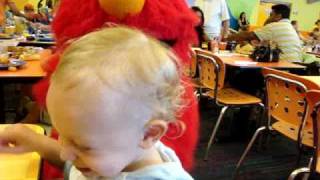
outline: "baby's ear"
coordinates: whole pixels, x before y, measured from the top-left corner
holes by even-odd
[[[152,120],[146,124],[145,128],[144,137],[140,143],[139,146],[144,149],[148,149],[152,147],[156,142],[160,140],[160,139],[166,132],[168,128],[168,124],[166,121],[162,120]]]

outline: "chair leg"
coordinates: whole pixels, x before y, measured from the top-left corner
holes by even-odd
[[[289,180],[294,180],[299,174],[304,173],[308,173],[309,174],[310,173],[310,169],[305,167],[301,168],[300,168],[293,171],[290,175],[288,179]]]
[[[206,161],[208,158],[209,151],[213,142],[214,139],[216,135],[218,129],[225,113],[229,107],[228,106],[224,106],[221,110],[219,116],[212,132],[211,136],[207,145],[206,151],[204,159]]]
[[[256,139],[260,133],[267,129],[265,126],[263,127],[258,128],[253,136],[245,150],[240,159],[238,163],[237,164],[236,168],[235,177],[238,173],[238,171],[244,160],[244,159],[254,143]]]
[[[261,114],[258,121],[257,122],[257,126],[258,124],[257,128],[258,127],[265,126],[265,124],[263,124],[260,122],[267,123],[263,120],[265,120],[265,107],[263,103],[259,103],[258,106],[260,106],[261,110]],[[264,138],[264,136],[260,136],[259,141],[258,149],[260,150],[262,149],[262,145]]]
[[[264,123],[262,126],[261,122],[264,120],[265,116],[265,107],[263,103],[259,103],[258,106],[260,106],[262,113],[261,111],[261,116],[259,118],[258,123],[258,127],[264,126]]]

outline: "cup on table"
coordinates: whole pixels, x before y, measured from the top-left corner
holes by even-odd
[[[220,42],[219,45],[219,49],[222,50],[226,50],[227,44],[226,42]]]
[[[212,39],[209,43],[209,50],[213,52],[214,53],[218,52],[219,50],[219,41],[215,39],[213,41]]]

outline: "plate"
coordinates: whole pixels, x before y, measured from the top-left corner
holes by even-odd
[[[0,70],[6,70],[10,67],[15,67],[19,68],[26,64],[26,62],[22,60],[18,59],[9,59],[9,63],[8,64],[4,64],[0,63]]]
[[[0,39],[12,39],[13,37],[11,35],[0,33]]]

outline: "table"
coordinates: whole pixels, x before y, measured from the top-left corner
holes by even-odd
[[[30,152],[32,153],[16,154],[6,154],[0,153],[0,179],[14,179],[35,180],[39,179],[40,172],[41,166],[41,158],[39,154],[35,152]],[[40,126],[34,125],[26,125],[37,133],[42,134],[44,134],[44,130]],[[0,131],[1,131],[9,125],[0,125]]]
[[[41,67],[40,62],[41,61],[28,61],[26,65],[21,69],[16,70],[18,71],[0,71],[0,124],[5,122],[4,101],[4,96],[3,87],[5,83],[33,83],[39,80],[45,76],[46,74]]]
[[[315,53],[317,52],[307,52],[308,54],[312,54],[316,56],[318,58],[320,58],[320,52]]]
[[[319,85],[320,87],[320,76],[302,76],[302,77],[311,81]]]
[[[251,59],[248,56],[235,53],[216,53],[217,56],[222,59],[223,62],[227,65],[235,67],[244,68],[263,68],[265,67],[279,69],[283,69],[287,70],[296,69],[301,70],[306,69],[306,67],[301,65],[295,64],[291,62],[285,61],[274,62],[270,63],[264,62],[255,62]]]
[[[41,61],[27,61],[26,65],[22,68],[17,70],[18,71],[0,71],[0,82],[9,81],[13,80],[14,82],[15,80],[22,81],[30,81],[39,79],[45,76],[46,74],[41,67],[40,62]]]

